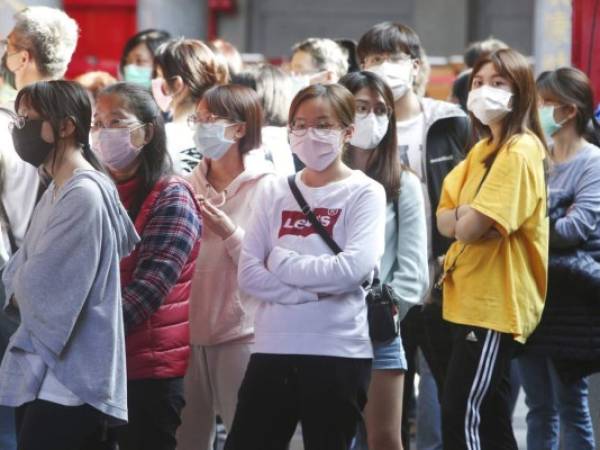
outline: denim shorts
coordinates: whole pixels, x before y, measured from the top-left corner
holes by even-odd
[[[381,370],[407,370],[407,363],[405,353],[402,344],[401,336],[399,336],[389,342],[385,343],[373,343],[373,351],[374,355],[372,369]]]

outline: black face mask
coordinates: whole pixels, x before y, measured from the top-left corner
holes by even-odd
[[[32,120],[27,120],[21,129],[15,126],[12,131],[13,144],[17,153],[22,160],[38,168],[47,158],[54,147],[54,143],[49,143],[43,140],[41,136],[41,131],[44,119],[34,119]]]
[[[7,53],[5,52],[2,58],[0,66],[0,75],[3,79],[5,83],[11,87],[16,90],[15,77],[13,73],[8,69],[7,62]]]

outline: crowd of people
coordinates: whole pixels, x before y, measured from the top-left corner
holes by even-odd
[[[14,28],[2,42],[0,130],[0,260],[2,267],[0,342],[4,354],[0,368],[0,448],[8,450],[212,450],[222,429],[226,431],[225,450],[285,450],[300,424],[305,450],[409,450],[415,421],[418,450],[518,449],[511,424],[516,393],[522,385],[527,403],[527,449],[595,449],[586,378],[600,369],[600,128],[594,114],[594,95],[588,77],[577,68],[563,67],[535,76],[528,58],[494,38],[471,45],[465,55],[466,70],[457,77],[448,102],[425,96],[430,67],[416,31],[394,21],[376,24],[352,41],[312,37],[293,45],[289,67],[244,64],[236,48],[227,42],[177,38],[162,30],[143,30],[125,44],[117,78],[101,73],[87,73],[72,81],[63,79],[78,40],[78,25],[61,10],[33,6],[16,14]]]

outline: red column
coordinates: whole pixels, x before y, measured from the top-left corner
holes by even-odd
[[[78,22],[81,32],[77,47],[67,74],[68,79],[89,71],[100,70],[116,75],[122,50],[126,41],[137,31],[137,20],[136,16],[137,0],[63,0],[64,8],[66,13]]]
[[[573,0],[572,52],[572,64],[587,73],[591,80],[594,90],[596,102],[600,101],[600,22],[600,0]]]

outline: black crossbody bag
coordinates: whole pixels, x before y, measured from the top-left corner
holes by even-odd
[[[374,342],[379,343],[389,342],[399,335],[398,307],[400,300],[390,285],[382,283],[376,276],[370,286],[366,280],[361,286],[367,291],[366,300],[370,339]],[[336,255],[343,251],[328,233],[305,200],[295,181],[295,175],[288,176],[288,183],[296,201],[305,215],[321,238]],[[396,225],[398,222],[398,206],[395,201],[393,204],[396,215]]]

